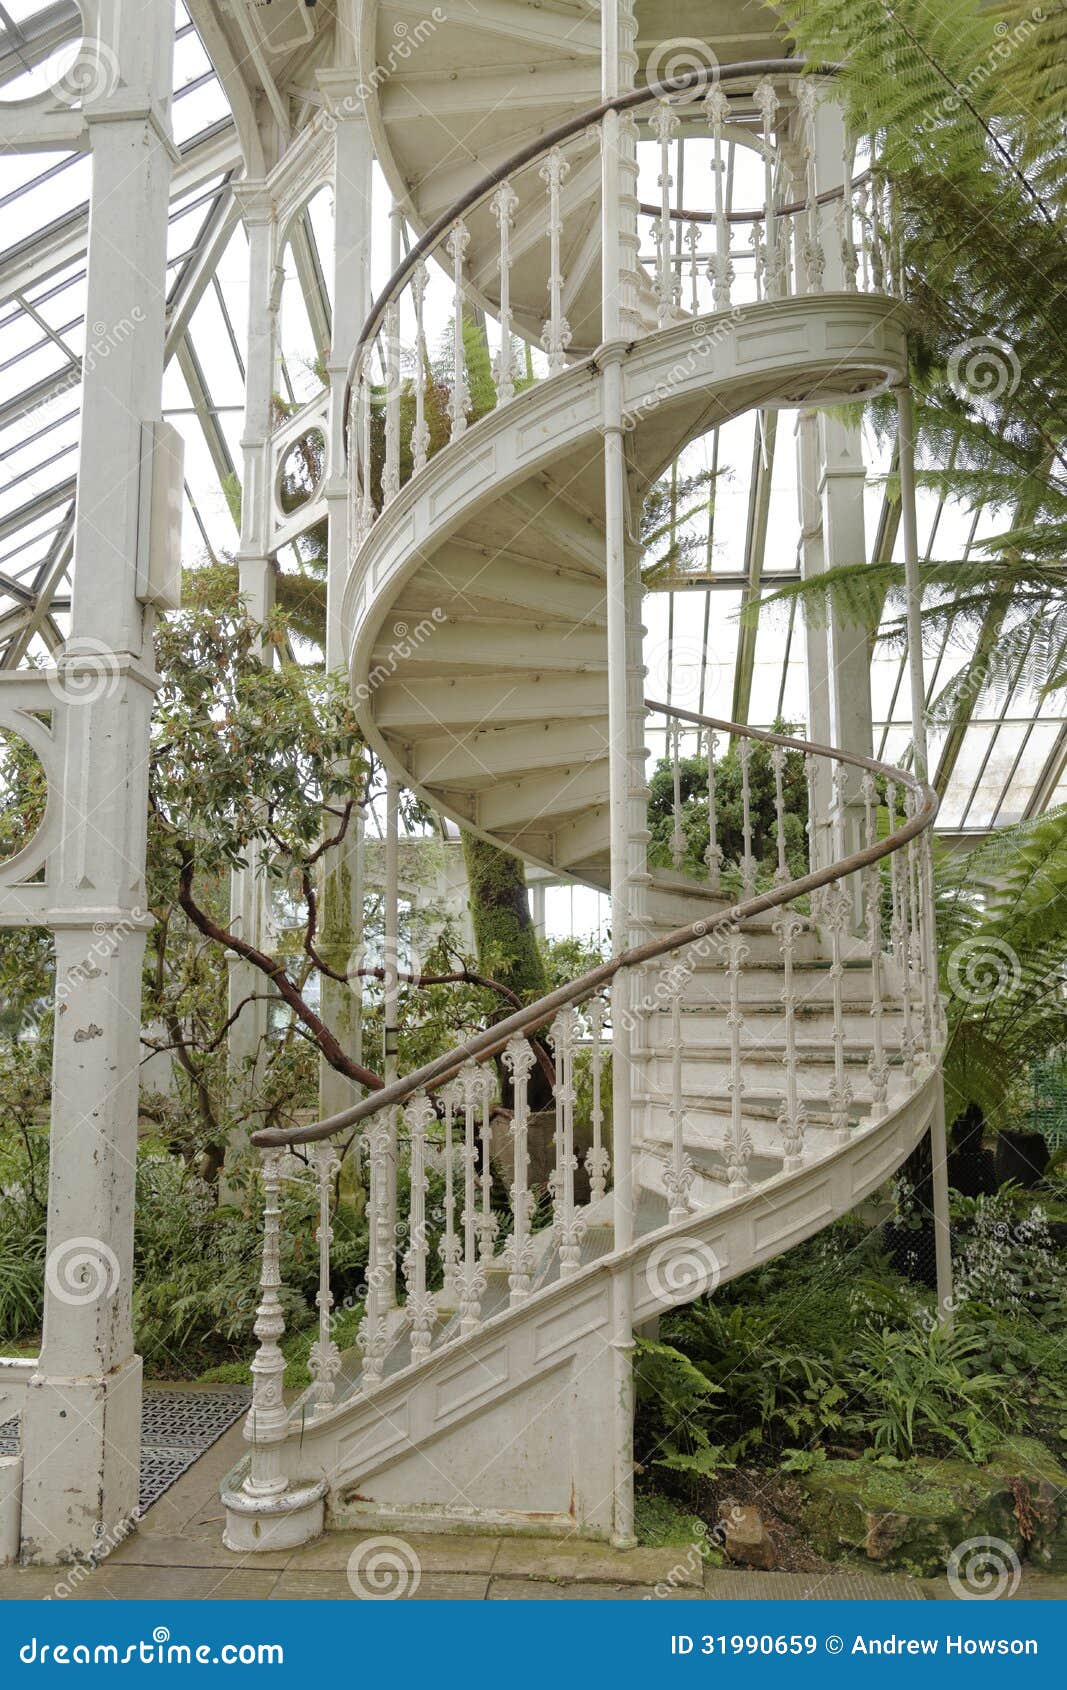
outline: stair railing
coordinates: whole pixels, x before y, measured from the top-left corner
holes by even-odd
[[[604,991],[622,969],[636,976],[628,1011],[639,1034],[663,1014],[671,1036],[650,1042],[642,1179],[658,1166],[671,1226],[706,1204],[709,1178],[740,1194],[752,1185],[753,1142],[747,1101],[755,1067],[767,1070],[754,1017],[745,1013],[746,962],[781,969],[781,1039],[775,1041],[774,1068],[760,1079],[760,1105],[777,1100],[777,1146],[785,1171],[801,1166],[812,1116],[840,1142],[910,1097],[934,1062],[943,1024],[939,993],[925,961],[932,953],[931,828],[939,806],[936,792],[910,772],[859,755],[648,701],[672,748],[670,812],[653,818],[652,854],[685,895],[707,894],[707,913],[602,963],[341,1112],[308,1127],[259,1131],[267,1199],[260,1337],[249,1422],[253,1486],[276,1483],[281,1376],[280,1187],[284,1177],[304,1178],[300,1162],[286,1153],[310,1145],[318,1195],[320,1331],[308,1362],[313,1381],[300,1412],[315,1418],[333,1411],[341,1360],[332,1332],[328,1190],[338,1173],[337,1136],[358,1133],[369,1167],[370,1260],[360,1337],[363,1393],[379,1388],[391,1347],[407,1342],[403,1365],[417,1365],[435,1344],[470,1337],[489,1317],[525,1302],[538,1289],[537,1272],[551,1260],[561,1278],[581,1270],[584,1234],[605,1212],[610,1162],[603,1107],[611,1036]],[[725,1009],[728,1039],[720,1051],[721,1101],[714,1082],[701,1082],[702,1102],[723,1115],[718,1167],[695,1169],[689,1148],[685,993],[691,982],[707,984],[709,1006]],[[804,1092],[805,1064],[798,1026],[797,964],[816,937],[830,945],[829,992],[819,1003],[832,1020],[831,1077],[822,1096]],[[554,1054],[553,1165],[541,1191],[530,1183],[532,1037],[547,1033]],[[831,831],[805,827],[804,806],[819,760],[829,761],[836,813]],[[407,1160],[410,1195],[406,1236],[395,1238],[386,1194],[400,1158]],[[578,1051],[588,1035],[589,1143],[581,1144],[576,1112]],[[860,844],[844,857],[820,861],[823,839],[846,837],[849,816],[859,824]],[[404,1301],[390,1302],[387,1256],[400,1250]],[[498,1056],[510,1084],[511,1108],[498,1107]],[[494,1204],[493,1178],[504,1172],[508,1206]],[[430,1176],[436,1170],[440,1193],[435,1216],[428,1207]],[[898,1007],[895,1041],[886,1026],[888,1006]],[[862,984],[858,998],[846,991],[846,976]],[[657,1145],[657,1118],[669,1123]]]
[[[539,373],[553,375],[600,341],[600,323],[568,320],[589,265],[586,236],[600,181],[600,152],[608,113],[621,113],[632,141],[639,124],[659,148],[660,206],[637,205],[637,276],[631,275],[632,247],[621,243],[619,293],[637,299],[637,332],[650,332],[698,315],[742,310],[763,300],[830,291],[899,292],[899,262],[885,177],[875,168],[856,169],[857,143],[845,136],[840,181],[827,188],[816,181],[814,141],[819,80],[833,75],[833,66],[813,71],[800,60],[780,59],[711,68],[630,91],[554,127],[476,184],[425,232],[390,278],[372,308],[351,361],[346,408],[351,537],[357,551],[381,514],[438,447],[463,435],[473,419],[505,405]],[[725,175],[730,147],[764,159],[763,200],[747,211],[727,205]],[[496,324],[491,369],[469,366],[465,312],[488,301]],[[545,312],[538,320],[519,315],[512,283],[518,263],[544,281]],[[432,366],[429,323],[452,320],[451,344],[443,375]],[[706,201],[682,212],[672,205],[672,185],[685,179],[688,199]],[[801,181],[787,169],[787,155],[805,160]],[[537,344],[545,355],[539,371],[523,344]]]

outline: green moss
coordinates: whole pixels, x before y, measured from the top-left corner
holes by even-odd
[[[549,986],[529,909],[524,867],[521,860],[464,830],[463,844],[470,896],[470,907],[480,967],[528,1002],[543,994]]]
[[[721,1565],[725,1557],[708,1539],[706,1523],[697,1516],[687,1512],[672,1499],[657,1493],[642,1493],[635,1496],[634,1511],[635,1533],[641,1546],[658,1547],[698,1548],[702,1560],[714,1565]]]

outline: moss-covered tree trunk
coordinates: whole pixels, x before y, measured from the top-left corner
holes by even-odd
[[[480,971],[513,991],[525,1004],[548,992],[548,980],[529,907],[524,867],[520,859],[464,830],[462,835],[471,913]],[[544,1108],[550,1098],[550,1088],[542,1071],[536,1067],[530,1077],[530,1100],[532,1109]]]

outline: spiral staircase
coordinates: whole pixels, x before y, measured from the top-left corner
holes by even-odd
[[[675,755],[704,757],[713,795],[719,749],[735,741],[745,770],[745,841],[737,862],[724,861],[712,818],[704,863],[687,860],[679,798],[671,863],[647,868],[640,826],[628,836],[630,923],[609,962],[332,1119],[295,1132],[262,1132],[266,1202],[263,1286],[246,1459],[224,1484],[227,1544],[249,1550],[299,1543],[328,1525],[578,1532],[626,1541],[632,1336],[669,1310],[783,1252],[846,1213],[893,1174],[927,1128],[937,1100],[942,1022],[935,981],[928,843],[937,797],[911,775],[866,759],[651,703]],[[870,196],[846,180],[828,208],[809,167],[795,201],[777,179],[749,234],[719,204],[702,223],[712,236],[686,300],[672,243],[652,231],[653,259],[642,260],[635,171],[622,175],[621,284],[634,318],[625,337],[601,338],[600,194],[603,129],[622,108],[598,112],[598,10],[574,0],[531,6],[478,0],[476,20],[441,27],[428,83],[397,72],[370,103],[377,153],[420,239],[377,303],[354,361],[349,445],[354,553],[345,608],[353,688],[368,741],[408,788],[454,820],[533,863],[601,888],[610,881],[612,784],[604,418],[623,436],[630,526],[644,493],[689,440],[755,406],[820,406],[876,392],[907,376],[904,311],[892,294],[892,246]],[[787,134],[801,158],[816,118],[808,93],[775,61],[725,70],[718,84],[697,72],[668,98],[646,90],[628,108],[660,143],[697,103],[704,141],[739,134],[765,156]],[[425,452],[426,265],[453,281],[460,309],[474,300],[501,322],[494,409],[472,421],[457,335],[450,442]],[[307,1144],[320,1196],[320,1335],[311,1358],[313,1385],[294,1406],[282,1401],[279,1193]],[[340,1354],[333,1338],[329,1219],[339,1133],[360,1130],[370,1173],[371,1257],[360,1349]],[[788,864],[781,778],[776,789],[777,871],[767,875],[751,851],[747,761],[762,742],[777,773],[799,758],[813,805],[807,871]],[[554,1059],[552,1222],[537,1229],[527,1167],[538,1126],[528,1099],[536,1031]],[[480,104],[492,77],[477,53],[492,30],[505,37],[555,103]],[[517,391],[511,333],[543,347],[549,373]],[[436,137],[452,123],[484,143],[431,170]],[[398,1275],[395,1194],[398,1158],[408,1170],[411,1207]],[[371,60],[405,7],[365,8]],[[593,1077],[591,1120],[576,1116],[578,1050]],[[643,711],[630,615],[628,718]],[[447,1179],[442,1216],[426,1211],[430,1163]],[[494,1105],[498,1057],[511,1079],[506,1125]],[[401,437],[402,388],[416,403],[410,440]],[[605,1116],[612,1054],[616,1141]],[[375,475],[370,441],[381,428],[385,466]],[[628,1133],[619,1136],[618,1100],[628,1099]],[[827,793],[831,825],[814,825]]]

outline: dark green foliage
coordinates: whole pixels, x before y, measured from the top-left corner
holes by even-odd
[[[744,850],[743,827],[742,772],[738,741],[734,740],[716,766],[716,804],[717,838],[724,855],[724,884],[732,890],[739,879],[736,869]],[[705,856],[709,840],[707,761],[703,752],[700,757],[682,757],[679,767],[685,854],[682,870],[703,880],[707,875]],[[769,748],[753,741],[749,764],[752,849],[760,874],[771,877],[777,866],[775,780]],[[783,780],[787,864],[793,877],[808,872],[807,834],[808,802],[803,755],[791,751],[786,755]],[[649,782],[650,862],[656,867],[670,867],[673,829],[673,775],[670,757],[659,760]],[[789,735],[794,730],[778,723],[774,730]]]

